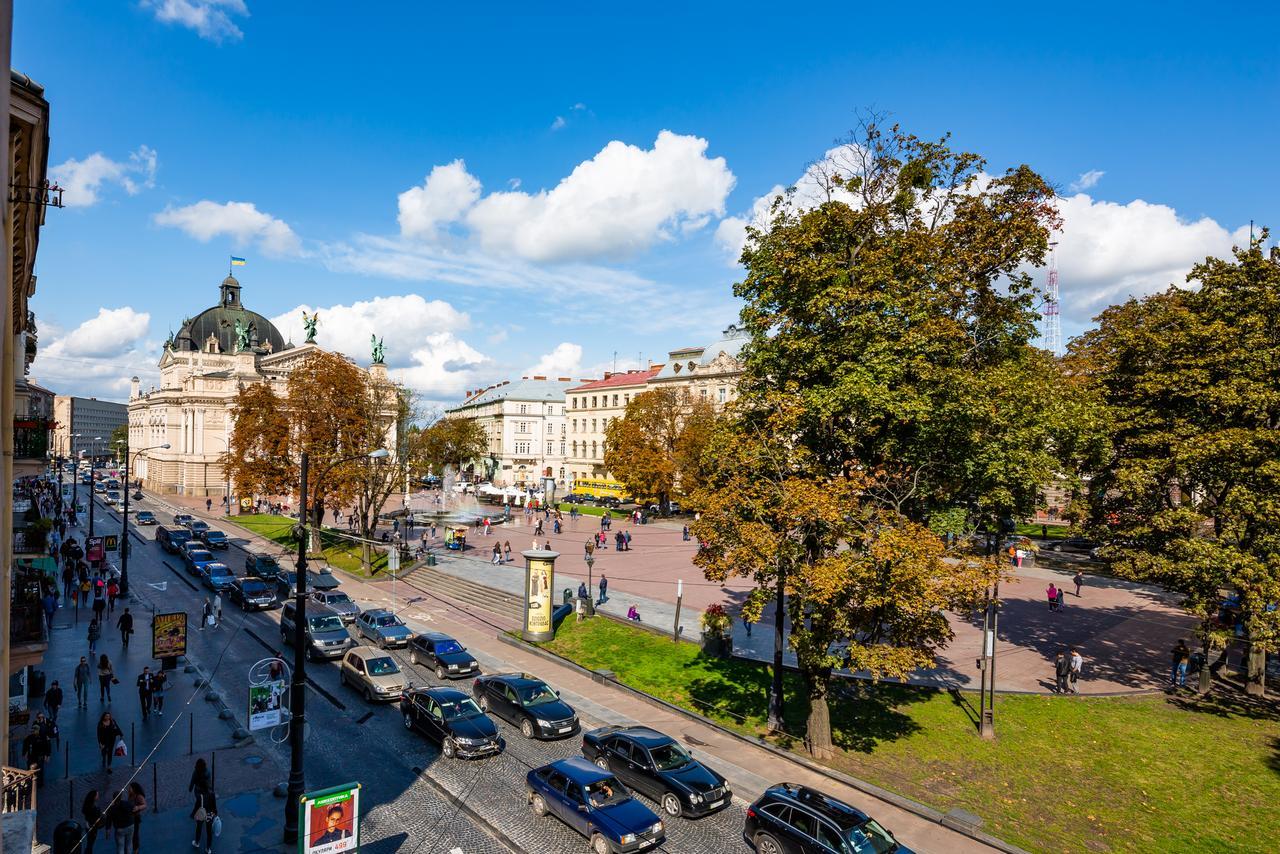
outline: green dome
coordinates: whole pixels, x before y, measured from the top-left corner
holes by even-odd
[[[240,298],[240,284],[234,277],[228,276],[220,286],[221,299],[219,304],[204,311],[185,322],[174,340],[174,349],[181,351],[200,351],[206,349],[206,344],[211,334],[217,339],[221,352],[230,353],[235,351],[237,320],[242,327],[250,330],[249,336],[250,349],[259,349],[277,353],[286,348],[283,337],[270,320],[259,314],[243,307]]]

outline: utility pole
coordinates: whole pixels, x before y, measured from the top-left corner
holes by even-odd
[[[682,580],[678,580],[677,585],[677,599],[675,613],[673,632],[673,642],[678,643],[680,638],[681,629],[680,624],[680,616],[682,605],[682,600],[683,584]]]
[[[129,484],[129,447],[127,437],[123,443],[123,452],[124,456],[122,470],[123,490],[122,523],[120,547],[120,562],[121,566],[120,593],[122,597],[127,595],[129,591],[128,556],[129,551],[128,534],[129,506],[130,491]]]
[[[296,565],[298,576],[295,599],[294,656],[294,668],[291,689],[291,709],[290,734],[291,766],[285,803],[284,842],[291,845],[297,842],[299,833],[298,820],[298,805],[305,791],[304,746],[307,644],[305,629],[306,625],[307,551],[308,540],[307,521],[307,499],[309,454],[305,451],[301,453],[298,546]]]

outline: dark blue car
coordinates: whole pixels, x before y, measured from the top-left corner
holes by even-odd
[[[579,756],[557,761],[529,772],[527,776],[527,796],[533,812],[540,817],[551,813],[587,839],[594,854],[616,854],[654,850],[666,840],[663,822],[650,809],[636,799],[613,774]]]

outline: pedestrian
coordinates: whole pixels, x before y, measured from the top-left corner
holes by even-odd
[[[132,839],[132,851],[136,854],[140,851],[140,828],[142,817],[146,813],[147,803],[144,790],[136,780],[129,784],[128,790],[129,804],[133,816]]]
[[[1077,683],[1082,671],[1083,660],[1078,648],[1072,647],[1070,651],[1070,672],[1069,677],[1071,694],[1078,693]]]
[[[118,684],[118,680],[115,676],[113,667],[106,654],[102,654],[99,659],[97,668],[100,690],[100,702],[109,702],[111,699],[111,684]]]
[[[213,610],[210,600],[206,599],[203,604],[199,629],[203,631],[207,625],[212,625],[212,620]]]
[[[144,666],[143,670],[138,677],[136,682],[143,722],[148,720],[152,704],[153,678],[149,666]]]
[[[1047,540],[1048,536],[1047,525],[1042,523],[1042,539]]]
[[[165,693],[167,686],[167,675],[165,671],[159,670],[154,675],[152,681],[152,709],[158,716],[163,716],[163,709]]]
[[[53,722],[57,722],[58,712],[60,707],[63,702],[63,692],[59,685],[58,680],[53,680],[44,697],[44,706],[50,717]]]
[[[121,790],[108,809],[108,821],[113,831],[117,854],[131,854],[134,818],[134,813],[127,790]]]
[[[46,730],[38,721],[31,724],[28,734],[23,738],[21,749],[23,758],[27,768],[35,770],[37,786],[42,786],[44,779],[44,767],[52,751],[52,747]]]
[[[223,605],[221,593],[216,591],[213,602],[213,610],[215,617],[215,627],[220,626],[221,621],[223,614]]]
[[[435,522],[432,522],[430,526],[430,539],[432,540],[436,539],[437,531],[437,527]]]
[[[119,584],[116,578],[112,577],[106,584],[107,608],[108,613],[113,613],[116,601],[119,595]]]
[[[1055,664],[1056,685],[1055,689],[1057,693],[1067,693],[1068,687],[1068,681],[1070,670],[1070,663],[1067,659],[1063,651],[1059,650],[1056,655]]]
[[[84,854],[92,854],[99,830],[102,824],[103,813],[98,803],[99,795],[98,790],[92,789],[86,795],[82,802],[82,816],[85,822],[85,835]]]
[[[207,497],[206,502],[206,509],[207,513],[211,512],[212,504],[212,499]]]
[[[91,585],[88,579],[86,571],[82,567],[80,571],[80,590],[81,606],[87,606],[89,601],[89,597],[91,590]]]
[[[491,525],[490,520],[486,517],[483,521],[484,536],[490,536],[491,532]]]
[[[627,551],[631,550],[631,546],[632,536],[630,530],[625,530],[623,533],[623,537],[624,547]]]
[[[1185,687],[1190,651],[1185,641],[1181,638],[1171,654],[1172,662],[1171,682],[1174,687]]]
[[[603,604],[607,599],[607,593],[608,581],[606,576],[602,573],[598,585],[599,595],[598,604]]]
[[[742,621],[746,635],[749,639],[752,635],[752,630],[753,622],[744,614],[742,617]]]
[[[1073,580],[1076,588],[1075,593],[1076,597],[1081,597],[1081,591],[1084,581],[1084,577],[1082,571],[1077,571]]]
[[[125,607],[117,622],[117,627],[120,631],[121,635],[123,648],[127,649],[129,645],[130,637],[133,632],[134,619],[130,612],[129,608]]]
[[[51,590],[42,597],[41,602],[43,611],[46,621],[46,626],[47,630],[51,635],[53,628],[53,618],[57,608],[57,600],[52,590]]]
[[[205,854],[211,854],[214,836],[213,823],[216,816],[216,798],[213,791],[207,765],[204,759],[200,758],[196,763],[189,785],[189,791],[194,794],[194,802],[191,817],[195,823],[194,839],[192,844],[194,848],[199,848],[201,833],[205,835],[206,843]]]
[[[539,536],[539,537],[543,535],[543,520],[539,519],[536,523],[534,532],[535,536]]]
[[[1062,611],[1065,607],[1065,588],[1059,587],[1056,593],[1056,598],[1057,610]]]
[[[87,708],[87,694],[91,678],[91,668],[86,657],[82,656],[74,672],[73,685],[76,693],[78,709]]]
[[[73,601],[75,593],[75,571],[69,559],[65,564],[62,572],[63,588],[63,597],[68,601]]]
[[[585,581],[581,581],[578,590],[578,599],[585,600],[589,596],[589,592]]]
[[[96,644],[100,637],[101,633],[100,627],[98,619],[95,617],[90,620],[87,630],[87,637],[90,655],[96,654]]]
[[[682,526],[682,540],[686,542],[690,540],[690,531],[687,524]]]
[[[553,533],[559,535],[562,531],[560,519],[557,517],[553,522]]]
[[[94,590],[94,596],[92,605],[94,616],[99,622],[103,619],[107,604],[105,592],[105,584],[101,584],[95,583]]]
[[[1057,610],[1057,589],[1054,583],[1052,581],[1046,591],[1049,605],[1049,610],[1053,611]]]
[[[506,562],[510,562],[513,560],[512,553],[512,548],[509,540],[504,542],[504,550],[505,558]]]
[[[104,712],[97,726],[97,740],[101,756],[102,766],[110,774],[112,762],[116,751],[117,740],[123,745],[123,734],[121,729],[109,712]]]
[[[492,550],[492,556],[491,563],[494,565],[499,565],[502,557],[501,544],[495,543]]]

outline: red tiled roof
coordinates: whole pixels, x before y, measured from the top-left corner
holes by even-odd
[[[647,369],[615,373],[603,379],[594,381],[575,387],[566,390],[566,393],[644,384],[661,370],[663,364],[656,364]]]

